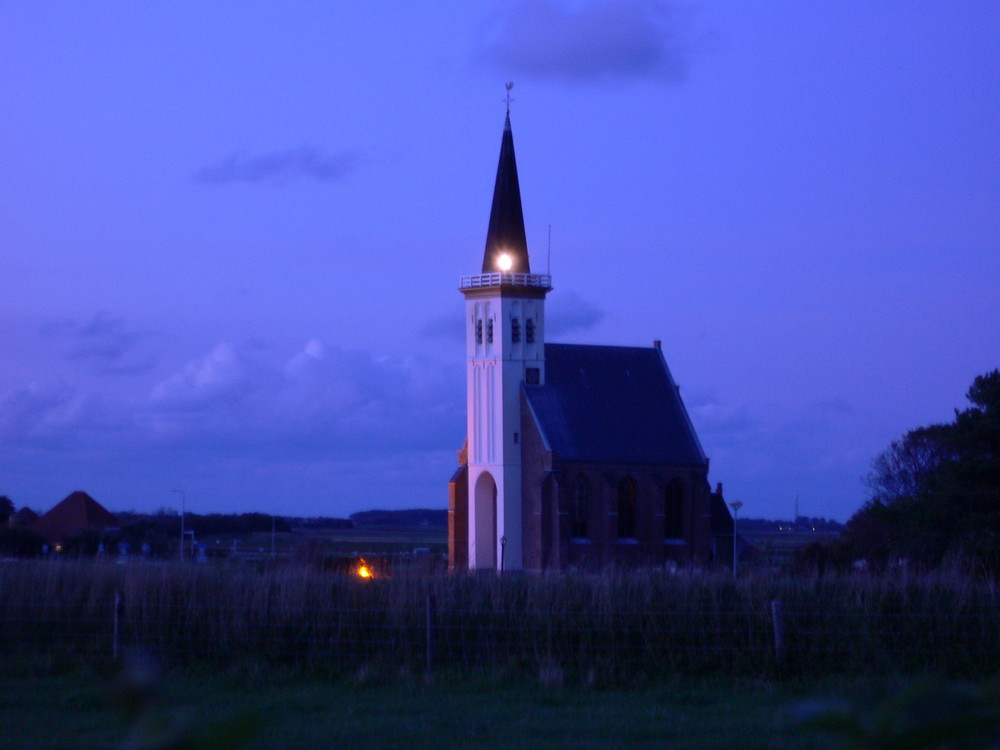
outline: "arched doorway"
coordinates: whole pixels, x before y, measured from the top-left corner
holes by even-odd
[[[495,481],[489,472],[483,472],[476,481],[474,502],[475,512],[475,553],[474,568],[479,569],[491,569],[496,567],[497,507],[497,489]]]

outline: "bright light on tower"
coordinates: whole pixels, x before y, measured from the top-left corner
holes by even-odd
[[[513,264],[513,258],[507,253],[501,253],[497,260],[497,266],[502,272],[506,272],[510,270]]]

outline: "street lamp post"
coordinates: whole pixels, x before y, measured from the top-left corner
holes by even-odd
[[[185,527],[186,495],[184,490],[174,489],[170,493],[178,493],[181,497],[181,505],[180,544],[179,557],[182,561],[184,558]]]
[[[741,501],[735,500],[729,503],[730,506],[733,510],[734,515],[733,516],[734,525],[733,534],[733,576],[734,582],[737,578],[738,558],[737,545],[737,527],[738,513],[743,504]]]

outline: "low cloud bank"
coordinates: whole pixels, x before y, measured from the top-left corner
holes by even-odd
[[[349,153],[326,155],[313,147],[305,146],[299,148],[251,156],[242,152],[233,153],[217,164],[204,167],[198,170],[194,177],[197,182],[212,184],[267,182],[282,184],[292,180],[304,178],[325,182],[340,181],[356,167],[356,159]]]
[[[608,83],[642,79],[678,83],[685,78],[688,65],[686,52],[678,32],[679,12],[674,6],[654,0],[597,0],[577,6],[551,0],[534,0],[505,6],[491,27],[483,47],[486,60],[511,73],[541,79],[553,79],[576,85],[598,82]]]

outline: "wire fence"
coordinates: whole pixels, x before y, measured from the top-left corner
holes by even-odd
[[[0,647],[7,659],[40,658],[66,663],[110,661],[133,649],[179,663],[278,665],[333,674],[368,668],[414,672],[457,669],[524,672],[555,671],[570,678],[618,680],[681,674],[760,675],[937,671],[966,677],[1000,672],[1000,599],[994,584],[958,576],[805,580],[759,578],[735,582],[722,578],[645,574],[550,578],[539,577],[405,576],[367,581],[300,568],[255,571],[187,565],[116,566],[87,563],[15,564],[0,570]]]

